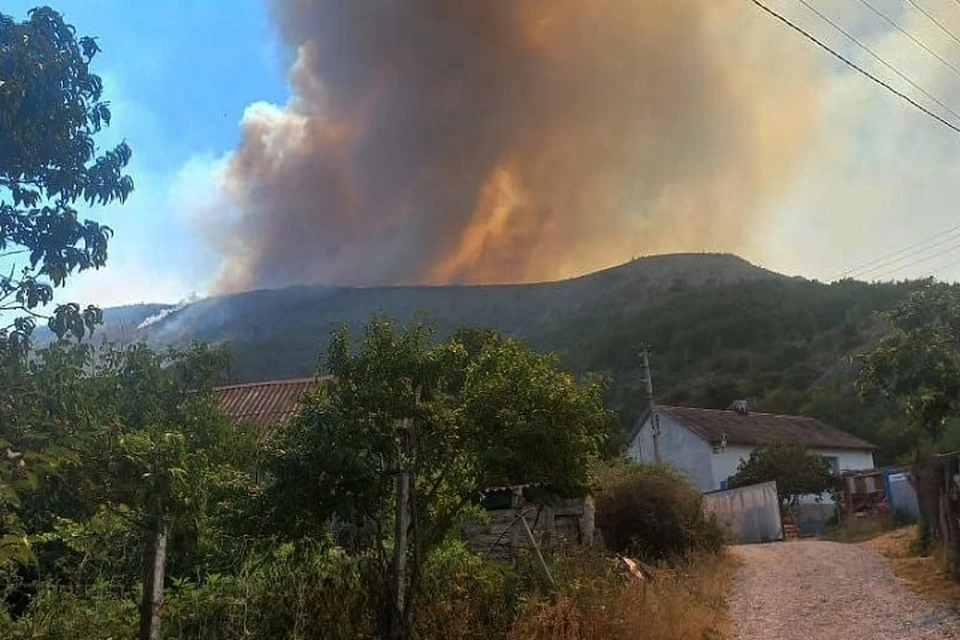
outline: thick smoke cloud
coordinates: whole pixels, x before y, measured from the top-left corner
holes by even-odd
[[[223,194],[234,214],[216,287],[221,292],[301,283],[372,284],[529,281],[567,276],[621,262],[641,253],[672,250],[737,249],[790,176],[817,115],[816,84],[807,49],[740,2],[676,0],[277,0],[272,7],[279,29],[295,58],[290,70],[291,101],[287,106],[252,105],[243,117],[241,146],[229,157],[222,178]]]

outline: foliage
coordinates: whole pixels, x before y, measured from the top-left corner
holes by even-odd
[[[913,537],[909,540],[909,550],[912,556],[926,556],[930,554],[933,545],[932,530],[928,519],[924,518],[920,518]]]
[[[957,287],[928,281],[886,317],[889,327],[889,333],[863,357],[859,385],[865,391],[878,390],[897,404],[909,419],[917,442],[921,435],[934,442],[941,439],[948,418],[955,415],[960,407],[960,291]]]
[[[27,255],[27,262],[0,279],[0,313],[26,314],[4,328],[0,340],[22,345],[29,335],[37,309],[53,301],[53,288],[62,286],[70,274],[105,265],[111,229],[90,220],[81,220],[75,206],[79,201],[88,205],[125,201],[134,188],[131,178],[123,173],[132,153],[125,142],[99,156],[94,137],[111,122],[110,104],[103,100],[103,81],[89,69],[100,49],[93,37],[81,36],[54,10],[44,7],[31,10],[23,23],[0,13],[0,150],[0,257]],[[91,306],[82,311],[76,303],[58,306],[49,324],[60,336],[69,333],[82,338],[100,319],[100,312]]]
[[[717,552],[723,547],[724,532],[712,517],[706,517],[702,509],[702,495],[689,481],[672,467],[662,464],[619,464],[606,468],[599,478],[599,491],[596,497],[596,524],[608,549],[652,561],[670,559],[698,552]]]
[[[516,341],[487,334],[466,345],[456,338],[431,344],[429,328],[421,324],[400,331],[390,320],[374,320],[365,329],[363,341],[355,351],[346,327],[332,333],[322,374],[328,380],[306,399],[297,417],[278,436],[274,479],[265,496],[270,521],[297,535],[323,535],[332,518],[355,534],[351,545],[374,553],[382,576],[389,578],[389,531],[393,530],[395,478],[398,469],[410,471],[410,612],[419,590],[423,559],[444,540],[486,486],[540,482],[568,492],[584,492],[611,423],[598,383],[581,383],[559,368],[555,357],[538,354]]]
[[[655,580],[649,582],[626,578],[616,570],[612,559],[596,553],[582,552],[565,556],[557,573],[562,583],[560,593],[553,598],[539,597],[529,599],[508,637],[517,640],[582,640],[595,639],[666,640],[709,639],[726,637],[726,606],[735,562],[725,554],[697,556],[684,563],[671,565],[661,564],[657,567]]]
[[[837,488],[837,482],[829,465],[821,455],[809,451],[801,445],[778,443],[763,446],[753,451],[748,459],[741,461],[735,474],[729,478],[728,485],[730,489],[775,481],[781,505],[785,507],[795,505],[800,496],[809,495],[819,496]]]

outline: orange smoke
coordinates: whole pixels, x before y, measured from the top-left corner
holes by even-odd
[[[257,105],[244,116],[241,145],[229,160],[223,192],[238,215],[224,253],[218,288],[223,291],[301,283],[370,284],[527,281],[567,276],[621,262],[641,253],[675,250],[737,250],[752,225],[787,182],[817,115],[815,76],[806,52],[740,2],[689,0],[462,0],[415,0],[368,3],[333,0],[278,0],[273,7],[282,35],[297,54],[290,75],[293,98],[285,108]]]

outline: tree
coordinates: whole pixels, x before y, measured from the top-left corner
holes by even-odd
[[[795,506],[800,496],[807,495],[819,496],[836,488],[836,480],[826,460],[818,454],[809,451],[799,444],[769,444],[761,447],[754,451],[747,460],[742,460],[736,472],[729,480],[729,488],[736,488],[773,481],[777,483],[778,495],[782,509]]]
[[[941,438],[947,418],[956,415],[960,404],[960,290],[955,286],[930,281],[925,282],[902,303],[885,316],[890,329],[887,335],[860,358],[861,369],[858,385],[862,393],[879,392],[897,404],[909,421],[918,459],[922,438],[936,444]]]
[[[79,524],[101,518],[103,508],[143,535],[143,575],[140,638],[160,638],[160,609],[170,539],[192,539],[201,519],[239,499],[248,498],[253,484],[247,473],[256,453],[254,440],[220,413],[211,386],[221,378],[228,362],[225,351],[197,345],[187,350],[159,354],[141,344],[126,348],[103,347],[97,353],[87,345],[61,342],[42,351],[21,378],[20,409],[25,414],[6,431],[18,450],[38,450],[40,441],[58,450],[56,477],[51,477],[51,466],[44,467],[45,507],[57,521]]]
[[[124,202],[133,189],[133,180],[123,172],[132,154],[126,142],[99,154],[94,138],[110,121],[109,103],[102,99],[103,81],[89,69],[100,49],[93,37],[81,36],[55,10],[45,7],[30,10],[28,20],[20,22],[0,13],[0,150],[0,257],[13,264],[8,275],[0,274],[0,341],[22,347],[32,331],[35,318],[44,317],[38,310],[52,301],[54,288],[62,286],[70,274],[105,265],[111,229],[90,220],[82,220],[74,206],[79,202],[103,205],[116,201]],[[49,321],[53,331],[83,337],[101,319],[97,309],[72,303],[58,306]],[[13,259],[17,256],[27,257],[22,264]]]
[[[383,630],[390,635],[406,637],[411,632],[413,604],[417,598],[423,559],[441,543],[487,486],[543,482],[565,492],[585,491],[610,423],[599,385],[579,382],[559,368],[555,356],[538,354],[518,342],[489,334],[470,333],[473,339],[467,347],[455,337],[437,344],[430,344],[431,330],[422,323],[401,331],[390,321],[377,319],[366,326],[362,343],[355,351],[346,327],[332,333],[321,375],[330,377],[308,398],[298,416],[278,435],[273,485],[266,491],[272,519],[283,522],[296,535],[323,536],[332,518],[366,534],[354,537],[354,545],[372,558],[372,574],[389,578],[381,592]]]

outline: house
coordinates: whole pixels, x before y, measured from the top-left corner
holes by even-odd
[[[316,387],[318,379],[314,377],[307,378],[295,378],[252,383],[221,386],[213,390],[222,412],[235,422],[255,425],[265,434],[289,418],[293,416],[304,393]]]
[[[628,455],[637,462],[665,461],[672,464],[685,474],[704,492],[726,489],[728,480],[736,471],[741,461],[747,459],[758,446],[775,443],[799,444],[825,457],[835,472],[873,469],[876,446],[814,418],[751,412],[741,400],[730,411],[658,405],[641,416],[629,437]]]

